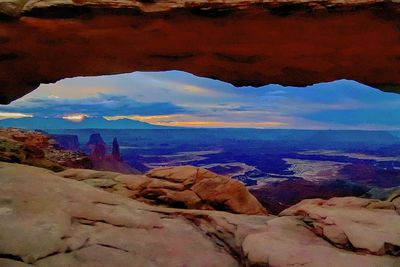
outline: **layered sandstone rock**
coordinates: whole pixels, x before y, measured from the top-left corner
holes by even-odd
[[[106,1],[82,0],[78,1],[66,0],[53,1],[25,0],[9,0],[0,2],[0,13],[15,19],[0,21],[0,101],[5,104],[33,90],[41,83],[54,82],[66,77],[97,75],[144,71],[182,70],[201,76],[220,79],[238,85],[253,85],[258,86],[271,83],[302,86],[315,83],[340,79],[351,79],[387,90],[398,91],[400,62],[399,1],[268,1],[204,1],[130,1],[124,0]]]
[[[181,166],[177,167],[165,167],[152,170],[146,175],[124,175],[112,172],[101,172],[89,170],[71,169],[59,173],[60,176],[81,181],[103,189],[107,191],[116,193],[140,200],[150,204],[193,209],[230,211],[230,212],[246,214],[266,214],[266,211],[256,199],[252,196],[241,182],[227,177],[216,174],[207,170],[190,166]]]
[[[64,167],[81,168],[91,168],[92,166],[90,159],[83,153],[76,151],[67,151],[59,148],[56,142],[49,136],[40,132],[8,128],[0,128],[0,161],[21,163],[46,168],[56,171],[60,171],[66,168]]]
[[[325,223],[332,219],[330,209],[333,209],[345,219],[347,229],[353,231],[359,227],[365,230],[366,222],[373,222],[376,227],[369,227],[367,232],[363,232],[359,240],[367,240],[368,247],[375,247],[377,240],[366,236],[376,237],[383,233],[378,243],[392,244],[382,253],[373,253],[369,250],[364,250],[365,242],[354,242],[354,248],[343,247],[339,249],[336,244],[326,240],[316,232],[311,222],[323,219],[314,214],[308,220],[302,212],[300,217],[290,215],[300,207],[293,207],[282,217],[268,216],[238,215],[225,212],[173,209],[150,206],[125,197],[99,190],[80,181],[62,178],[47,170],[18,164],[0,163],[0,266],[139,266],[196,267],[273,266],[282,267],[295,266],[318,267],[323,266],[352,267],[356,266],[371,267],[395,267],[400,265],[400,258],[396,256],[396,239],[400,234],[397,226],[393,224],[400,216],[392,210],[387,202],[373,202],[360,199],[334,199],[322,204],[318,213],[327,217]],[[97,176],[107,176],[101,172],[97,172]],[[355,216],[362,213],[359,221]],[[181,176],[170,175],[179,180]],[[351,212],[356,214],[348,220]]]

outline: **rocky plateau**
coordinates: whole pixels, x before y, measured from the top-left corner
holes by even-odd
[[[85,154],[78,151],[73,151],[62,149],[58,146],[57,142],[48,135],[40,132],[9,128],[0,128],[0,161],[19,163],[45,168],[55,171],[61,171],[68,167],[73,168],[92,168],[93,165],[89,157]]]
[[[0,128],[0,160],[6,162],[20,163],[44,168],[56,171],[61,171],[67,168],[79,168],[109,171],[114,171],[127,174],[136,173],[140,172],[124,163],[119,153],[119,146],[116,140],[114,141],[111,154],[106,154],[107,146],[101,138],[101,143],[88,146],[91,154],[86,154],[80,150],[78,136],[62,135],[57,135],[53,136],[43,132],[26,130],[15,128]]]

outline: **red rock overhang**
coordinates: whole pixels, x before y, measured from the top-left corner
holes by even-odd
[[[7,103],[33,90],[41,83],[50,83],[67,77],[100,75],[142,71],[182,70],[196,75],[218,79],[237,85],[248,85],[259,86],[272,83],[301,86],[340,79],[352,79],[387,91],[400,92],[400,4],[393,1],[314,1],[299,2],[267,1],[263,3],[251,1],[234,1],[206,3],[201,1],[180,1],[170,2],[158,1],[64,1],[67,2],[31,1],[11,11],[0,5],[3,15],[0,21],[0,103]]]

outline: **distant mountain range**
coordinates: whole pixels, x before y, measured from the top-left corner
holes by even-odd
[[[169,128],[171,127],[153,125],[148,123],[127,119],[111,120],[107,120],[101,117],[91,118],[86,118],[85,120],[78,122],[71,121],[60,118],[42,118],[35,117],[31,118],[8,119],[0,120],[0,127],[12,127],[30,129],[40,129],[44,130],[59,129],[90,129],[94,128],[99,129],[160,129]]]

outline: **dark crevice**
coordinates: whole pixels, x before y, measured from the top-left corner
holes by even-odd
[[[125,249],[114,246],[107,244],[101,243],[97,243],[94,245],[97,245],[105,247],[119,250],[125,252],[129,253],[129,251]]]
[[[265,57],[253,55],[240,55],[236,54],[220,53],[214,53],[215,58],[219,59],[220,60],[229,62],[233,63],[250,64],[260,62],[265,60]]]
[[[22,258],[20,256],[11,254],[3,253],[0,254],[0,259],[8,259],[16,261],[23,262]]]
[[[335,243],[328,238],[322,233],[323,234],[318,233],[315,227],[314,226],[314,220],[310,219],[312,218],[304,217],[306,218],[300,219],[305,225],[298,225],[304,227],[313,233],[317,236],[321,238],[327,242],[331,245],[337,248],[342,249],[348,251],[357,252],[357,250],[352,244],[347,236],[343,231],[344,236],[345,235],[348,242],[347,243],[345,246],[340,245]]]
[[[97,223],[102,223],[110,225],[116,227],[128,228],[139,229],[143,229],[147,230],[154,229],[160,229],[164,227],[160,226],[154,225],[150,227],[141,225],[133,225],[117,224],[109,222],[105,220],[98,220],[90,219],[82,217],[73,217],[72,220],[77,222],[77,223],[85,225],[89,225],[93,226]]]
[[[400,246],[385,242],[384,245],[384,249],[386,254],[394,256],[400,256]]]
[[[75,18],[84,19],[92,19],[98,15],[139,15],[143,13],[138,7],[134,7],[124,8],[125,7],[117,8],[112,8],[112,9],[104,7],[92,5],[80,6],[72,5],[64,4],[66,5],[52,6],[44,8],[34,8],[28,11],[22,13],[23,16],[43,18],[72,19],[77,19]]]
[[[162,60],[175,61],[183,60],[189,58],[194,57],[194,54],[192,53],[181,53],[177,54],[153,54],[149,55],[150,57],[160,59]]]
[[[123,224],[114,224],[109,222],[105,220],[98,220],[90,219],[82,217],[73,217],[73,220],[76,220],[78,223],[86,225],[93,225],[97,223],[102,223],[110,225],[117,227],[134,228]]]
[[[118,206],[119,204],[114,203],[110,203],[99,201],[95,201],[91,203],[95,204],[99,204],[113,206]]]
[[[20,57],[20,55],[16,53],[7,53],[3,54],[0,54],[0,61],[9,61],[14,60]]]
[[[35,262],[40,260],[48,258],[56,255],[69,253],[73,251],[74,251],[76,250],[72,250],[68,252],[67,251],[63,252],[57,251],[52,252],[44,256],[40,257],[35,260]],[[78,249],[80,249],[79,247]]]

